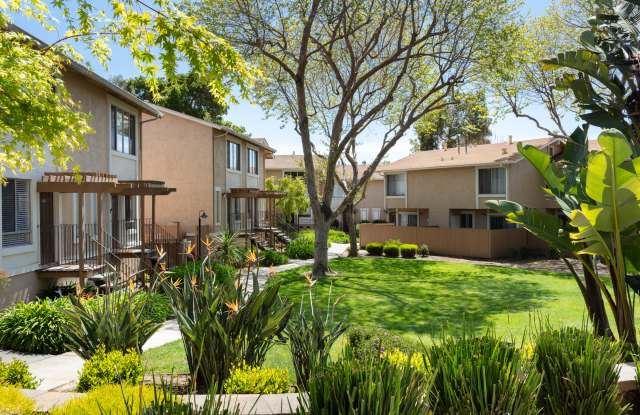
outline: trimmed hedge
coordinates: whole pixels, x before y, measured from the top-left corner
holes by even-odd
[[[253,367],[245,365],[231,370],[229,377],[224,382],[224,392],[230,394],[270,394],[285,393],[289,391],[287,369]]]
[[[261,263],[262,266],[277,266],[287,264],[289,259],[288,256],[282,253],[276,251],[270,250],[263,250],[261,254],[262,254]]]
[[[411,258],[415,258],[418,249],[417,245],[413,244],[403,244],[401,245],[400,246],[400,252],[402,257],[405,258],[409,259]]]
[[[305,236],[301,236],[291,241],[287,248],[287,254],[289,258],[300,259],[304,260],[313,258],[315,253],[314,245],[314,241]]]
[[[384,246],[383,251],[385,256],[387,257],[396,258],[399,256],[400,252],[400,245],[393,243],[386,243]]]
[[[383,253],[384,244],[379,242],[372,242],[367,244],[365,248],[369,255],[374,256],[381,256]]]
[[[78,381],[78,391],[85,392],[101,386],[113,384],[129,384],[133,385],[142,380],[143,368],[140,356],[134,350],[124,353],[122,351],[116,350],[106,353],[104,346],[100,346],[92,358],[85,362]]]

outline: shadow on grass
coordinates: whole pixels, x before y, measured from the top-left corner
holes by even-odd
[[[525,270],[441,262],[363,258],[359,259],[339,259],[331,262],[331,266],[339,275],[319,280],[313,290],[316,307],[326,309],[329,290],[332,285],[332,303],[339,297],[340,301],[336,307],[336,319],[346,319],[351,325],[378,326],[400,333],[435,336],[445,330],[451,334],[460,334],[464,331],[478,332],[490,326],[490,320],[493,316],[528,311],[534,312],[543,307],[545,302],[556,298],[554,291],[547,288],[548,279],[572,277],[557,274],[537,273]],[[307,295],[308,291],[302,277],[307,268],[279,274],[275,280],[282,283],[281,294],[298,304],[303,295]]]

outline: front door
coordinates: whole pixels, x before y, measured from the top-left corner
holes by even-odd
[[[39,206],[40,218],[40,261],[41,265],[50,265],[55,263],[55,233],[54,218],[53,193],[49,192],[39,193],[40,202]]]

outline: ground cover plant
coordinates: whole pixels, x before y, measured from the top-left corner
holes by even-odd
[[[79,392],[85,392],[100,386],[112,384],[128,384],[135,385],[142,379],[143,369],[140,356],[135,350],[124,352],[117,350],[106,353],[104,347],[100,347],[97,351],[90,359],[85,361],[78,380],[78,384],[77,388]]]
[[[262,251],[260,255],[260,262],[262,266],[276,266],[283,265],[288,263],[288,259],[287,255],[273,250],[268,249]]]
[[[18,387],[24,389],[35,389],[39,382],[30,372],[27,363],[16,359],[8,362],[0,361],[0,385],[9,385]]]

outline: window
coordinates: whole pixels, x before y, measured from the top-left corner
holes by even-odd
[[[256,150],[252,149],[248,149],[247,154],[247,159],[248,173],[256,175],[258,175],[258,153]]]
[[[215,223],[220,225],[221,221],[221,205],[222,207],[221,200],[221,192],[220,188],[215,188],[215,210],[214,214],[215,218]]]
[[[136,127],[135,116],[112,105],[112,149],[122,153],[134,155],[136,154]]]
[[[501,195],[506,194],[506,168],[491,168],[489,169],[482,169],[478,170],[479,190],[479,194],[492,195]]]
[[[305,174],[304,172],[292,171],[287,171],[283,173],[285,177],[298,178],[304,178]]]
[[[400,226],[415,227],[417,227],[418,221],[418,219],[417,214],[402,214],[401,212],[400,217]]]
[[[460,228],[469,228],[469,229],[473,228],[473,215],[470,213],[462,213],[464,214],[460,214]]]
[[[390,174],[385,176],[386,178],[386,196],[405,196],[405,174]]]
[[[377,221],[381,220],[381,209],[379,208],[373,208],[371,209],[372,217],[372,221]]]
[[[504,216],[496,215],[492,215],[489,217],[489,221],[490,229],[511,229],[516,228],[516,225],[515,225],[511,223],[507,222]]]
[[[30,182],[27,180],[11,179],[7,179],[7,184],[2,189],[2,245],[5,247],[17,246],[31,244],[30,190]]]
[[[360,221],[363,222],[367,222],[369,221],[369,217],[368,212],[369,212],[368,208],[360,208]]]
[[[227,141],[227,169],[239,171],[242,169],[240,167],[241,163],[240,154],[241,150],[240,148],[240,144],[231,141]]]

